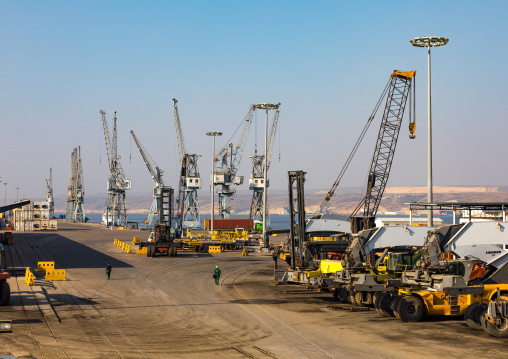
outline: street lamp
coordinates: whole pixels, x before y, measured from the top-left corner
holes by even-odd
[[[19,187],[16,187],[17,193],[16,200],[18,203],[18,201]]]
[[[410,44],[416,47],[428,47],[428,203],[433,203],[432,180],[432,133],[431,110],[431,53],[430,49],[433,47],[443,46],[447,44],[450,39],[443,37],[429,36],[431,37],[422,37],[411,39]],[[428,226],[433,226],[433,213],[431,208],[428,213]]]
[[[6,204],[6,189],[7,183],[4,182],[4,207]]]
[[[213,237],[214,225],[214,176],[215,154],[215,137],[218,136],[222,136],[222,132],[211,131],[213,132],[206,132],[207,137],[208,136],[212,136],[213,137],[212,158],[211,181],[212,190],[211,197],[211,233]]]

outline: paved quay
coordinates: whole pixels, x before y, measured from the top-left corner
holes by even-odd
[[[351,312],[327,308],[334,303],[331,293],[311,291],[299,286],[275,286],[273,279],[273,261],[271,255],[258,253],[242,256],[240,251],[228,251],[218,254],[199,253],[182,251],[175,257],[148,258],[144,255],[128,254],[113,244],[114,238],[130,244],[134,236],[146,237],[148,232],[135,230],[121,231],[107,229],[97,224],[74,224],[58,220],[58,231],[14,233],[15,246],[6,246],[5,258],[9,267],[30,267],[36,275],[35,286],[27,287],[23,271],[9,280],[11,288],[11,305],[0,309],[0,320],[13,320],[13,333],[0,333],[0,354],[11,353],[16,357],[61,358],[371,358],[504,357],[508,350],[508,342],[468,328],[461,318],[435,318],[413,324],[380,317],[375,311]],[[38,261],[55,261],[55,268],[66,270],[67,281],[45,282],[42,273],[36,272]],[[215,285],[212,275],[217,264],[223,270],[219,285]],[[105,269],[108,262],[113,268],[111,280],[106,279]]]

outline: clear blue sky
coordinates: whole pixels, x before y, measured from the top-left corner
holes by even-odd
[[[177,187],[177,152],[171,98],[178,98],[182,126],[188,152],[201,154],[200,170],[204,184],[202,191],[207,192],[211,162],[211,139],[205,136],[205,131],[222,131],[226,141],[255,102],[281,102],[280,162],[278,141],[270,174],[272,189],[287,189],[287,170],[307,170],[307,189],[330,188],[393,70],[417,70],[417,139],[410,142],[405,118],[388,186],[426,185],[427,51],[410,46],[409,39],[420,36],[445,36],[451,40],[447,46],[432,51],[434,158],[435,185],[506,185],[508,176],[504,153],[508,131],[506,89],[508,82],[506,42],[508,3],[501,1],[85,1],[0,1],[0,118],[2,139],[1,180],[8,183],[7,198],[15,198],[17,186],[22,197],[43,197],[50,166],[53,170],[55,195],[65,195],[69,180],[71,150],[81,145],[86,193],[105,193],[108,170],[99,110],[105,110],[109,121],[117,110],[119,151],[126,176],[133,181],[133,191],[151,193],[152,181],[128,133],[133,129],[157,164],[165,170],[166,183]],[[363,187],[379,127],[379,117],[364,141],[342,185]],[[255,135],[254,125],[239,173],[249,177]],[[262,146],[263,117],[257,121],[258,145]]]

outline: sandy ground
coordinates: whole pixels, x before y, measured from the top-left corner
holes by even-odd
[[[14,320],[13,333],[0,333],[0,353],[11,353],[18,357],[32,355],[37,358],[338,358],[423,358],[506,357],[508,342],[468,328],[460,318],[434,318],[415,324],[379,317],[374,310],[355,313],[327,308],[334,303],[330,293],[310,291],[298,286],[275,286],[273,280],[273,260],[269,254],[241,256],[241,252],[225,252],[213,255],[184,252],[175,257],[148,258],[143,255],[127,254],[113,244],[114,237],[128,243],[134,235],[146,236],[146,231],[112,231],[93,224],[70,224],[60,221],[58,232],[15,233],[15,248],[8,247],[7,257],[14,266],[29,266],[34,270],[38,260],[54,260],[57,268],[66,269],[67,280],[63,282],[45,282],[41,274],[37,274],[36,287],[27,287],[22,276],[10,279],[12,293],[11,306],[0,308],[0,319]],[[216,264],[222,269],[220,285],[215,285],[212,276]],[[106,280],[104,268],[109,261],[113,267],[112,279]]]

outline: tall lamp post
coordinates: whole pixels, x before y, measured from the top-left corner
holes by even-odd
[[[449,39],[444,37],[429,36],[427,37],[422,37],[411,39],[410,44],[416,47],[428,47],[428,203],[433,203],[432,176],[432,138],[431,105],[431,47],[445,46],[448,43]],[[428,216],[428,226],[433,226],[433,213],[432,209],[429,209]]]
[[[212,136],[213,137],[212,158],[211,181],[211,233],[213,237],[214,225],[214,176],[215,154],[215,137],[218,136],[222,136],[222,132],[211,131],[213,132],[206,132],[207,137],[208,136]]]
[[[6,189],[7,183],[4,182],[4,205],[6,205]]]
[[[18,197],[19,193],[19,187],[16,187],[17,193],[16,200],[18,203],[18,199],[19,195]]]

